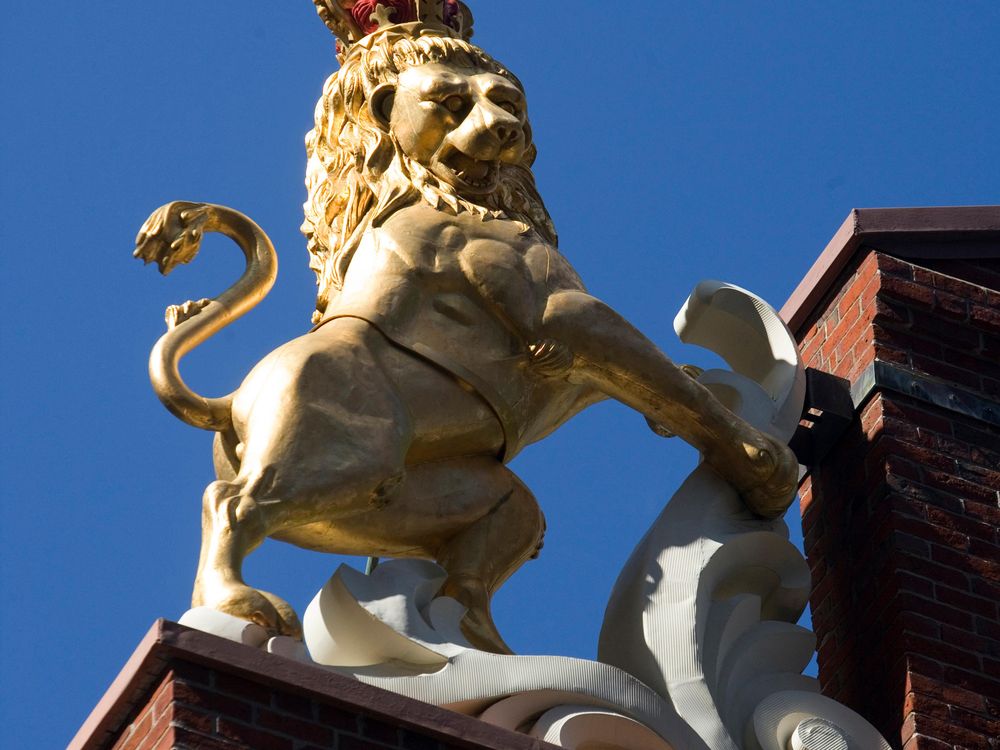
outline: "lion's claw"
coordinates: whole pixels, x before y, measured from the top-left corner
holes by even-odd
[[[172,329],[201,312],[210,304],[212,300],[205,298],[195,301],[188,301],[180,305],[172,305],[167,308],[165,312],[165,318],[168,328]]]
[[[198,606],[205,606],[261,626],[272,636],[286,636],[301,639],[302,631],[300,622],[292,607],[285,601],[269,592],[257,590],[243,584],[230,584],[221,586],[206,596],[198,598]]]
[[[769,519],[776,518],[784,514],[794,500],[798,482],[798,461],[789,447],[769,439],[770,445],[764,448],[748,445],[744,446],[758,480],[741,492],[745,503],[756,515]]]
[[[677,436],[677,434],[664,425],[648,417],[644,417],[647,425],[652,432],[660,437],[669,439]]]

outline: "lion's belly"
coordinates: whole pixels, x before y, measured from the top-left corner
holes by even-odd
[[[233,404],[234,425],[239,440],[259,439],[290,424],[294,429],[312,421],[350,423],[352,413],[361,405],[369,412],[376,401],[398,402],[398,409],[386,411],[385,417],[404,424],[386,425],[387,430],[407,435],[408,462],[443,459],[460,453],[499,453],[503,443],[502,431],[489,406],[478,396],[461,387],[453,377],[392,343],[373,326],[357,318],[347,317],[333,321],[319,330],[286,343],[265,357],[249,374],[237,392]],[[318,437],[315,451],[337,450]],[[313,435],[321,436],[327,431],[318,427]]]
[[[395,341],[432,361],[482,397],[491,407],[502,425],[506,442],[504,457],[508,461],[526,445],[541,439],[582,409],[602,398],[591,389],[571,384],[563,378],[544,378],[532,370],[525,344],[502,323],[471,301],[450,295],[439,295],[429,300],[416,315],[404,321],[383,322],[386,331]]]
[[[527,358],[524,345],[497,320],[464,295],[458,294],[428,295],[404,317],[398,316],[388,319],[373,315],[370,319],[395,343],[447,373],[467,390],[475,393],[489,405],[503,428],[508,453],[519,447],[521,434],[528,417],[525,410],[532,387],[531,378],[526,376]]]
[[[407,464],[415,464],[465,455],[497,455],[509,460],[526,445],[539,440],[595,399],[593,392],[559,379],[541,379],[528,368],[525,357],[507,344],[502,331],[481,326],[423,327],[427,335],[412,343],[418,351],[391,341],[367,322],[347,316],[278,348],[253,369],[239,390],[232,409],[238,441],[269,445],[275,435],[300,435],[285,447],[308,446],[308,455],[322,466],[328,453],[332,461],[340,458],[337,435],[341,429],[350,427],[350,415],[358,404],[388,399],[400,405],[395,417],[388,411],[386,428],[404,437]],[[455,358],[460,374],[428,360],[435,347]],[[493,402],[482,391],[489,391]]]

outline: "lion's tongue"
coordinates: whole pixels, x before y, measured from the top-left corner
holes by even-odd
[[[452,167],[457,174],[464,179],[481,180],[488,176],[490,167],[488,162],[484,162],[478,161],[457,151],[450,160]]]

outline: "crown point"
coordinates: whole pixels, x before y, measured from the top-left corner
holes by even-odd
[[[458,0],[445,0],[444,7],[444,16],[443,20],[445,24],[454,29],[459,31],[461,11]]]
[[[391,25],[411,22],[417,20],[414,6],[412,0],[358,0],[351,10],[352,15],[365,34],[369,34],[380,28]]]
[[[323,21],[338,38],[345,50],[364,37],[390,27],[418,22],[431,29],[437,28],[450,34],[457,34],[467,39],[472,35],[472,17],[467,7],[459,0],[313,0]]]

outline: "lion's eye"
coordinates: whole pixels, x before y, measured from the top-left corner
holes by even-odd
[[[445,108],[452,112],[460,112],[465,106],[465,102],[462,97],[455,95],[445,99],[442,103]]]
[[[514,115],[518,114],[518,109],[516,105],[512,102],[508,101],[502,101],[498,103],[499,107],[503,109],[509,113]]]

